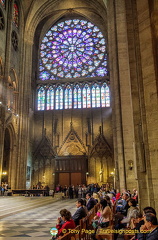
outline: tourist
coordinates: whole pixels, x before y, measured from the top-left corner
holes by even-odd
[[[72,217],[72,218],[74,221],[77,227],[78,224],[79,226],[79,220],[86,216],[87,215],[85,210],[83,206],[84,202],[83,199],[78,199],[76,203],[77,210],[76,211]]]
[[[57,220],[57,224],[56,227],[58,230],[57,238],[58,237],[64,235],[64,233],[69,229],[74,229],[76,226],[74,221],[71,216],[71,214],[68,210],[64,209],[63,208],[60,212],[61,218],[60,216]],[[63,228],[65,232],[63,233]]]

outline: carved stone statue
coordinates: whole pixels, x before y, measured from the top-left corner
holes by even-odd
[[[103,170],[102,168],[99,172],[100,178],[100,182],[103,182]]]

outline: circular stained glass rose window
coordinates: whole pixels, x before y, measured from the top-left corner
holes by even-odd
[[[107,64],[106,43],[105,39],[99,28],[89,21],[77,19],[73,19],[71,20],[66,20],[56,24],[47,32],[42,41],[40,47],[39,76],[40,80],[59,80],[65,78],[92,77],[102,77],[107,75]]]

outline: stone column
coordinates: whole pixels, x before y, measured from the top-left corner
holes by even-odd
[[[32,63],[32,46],[33,42],[26,39],[25,37],[23,54],[21,57],[23,58],[21,71],[20,76],[21,74],[21,85],[19,91],[19,121],[19,131],[18,152],[18,163],[17,184],[17,188],[26,188],[26,174],[28,157],[29,145],[29,137],[30,117],[29,113],[30,105],[30,98],[32,94],[31,89],[31,83]]]
[[[151,28],[151,22],[149,8],[149,1],[145,0],[137,0],[138,23],[138,27],[140,43],[140,47],[142,71],[142,77],[144,93],[144,99],[145,109],[144,109],[146,117],[146,126],[147,132],[143,133],[148,137],[145,143],[146,157],[146,164],[147,168],[146,173],[147,173],[146,177],[148,182],[148,192],[145,194],[148,194],[149,204],[150,205],[156,208],[158,207],[158,191],[154,191],[158,189],[158,169],[157,165],[158,155],[158,127],[157,129],[158,123],[158,103],[157,84],[156,73],[157,69],[154,61],[153,40]],[[142,194],[143,196],[143,191]]]

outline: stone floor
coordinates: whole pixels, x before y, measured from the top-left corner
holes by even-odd
[[[75,200],[74,199],[70,200],[66,199],[67,200],[59,200],[57,201],[51,197],[23,197],[25,196],[17,197],[0,197],[0,240],[15,240],[13,239],[19,240],[23,239],[28,240],[51,240],[50,229],[56,225],[56,220],[59,215],[59,211],[63,208],[70,210],[72,214],[76,211]],[[120,240],[123,238],[119,238]]]

